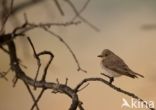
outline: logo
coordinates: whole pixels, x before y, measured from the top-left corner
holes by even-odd
[[[133,98],[132,97],[130,101],[128,101],[124,98],[122,98],[122,102],[123,102],[121,106],[121,108],[126,108],[124,107],[131,108],[154,108],[154,101],[141,101]]]

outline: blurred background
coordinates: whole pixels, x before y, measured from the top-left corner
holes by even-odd
[[[82,14],[83,17],[100,29],[100,33],[94,30],[84,23],[76,26],[60,27],[53,27],[52,30],[60,35],[70,46],[72,48],[78,59],[82,68],[88,71],[87,74],[81,72],[77,72],[77,67],[72,56],[65,46],[57,38],[40,29],[36,29],[29,32],[28,33],[32,40],[37,51],[48,50],[52,52],[55,56],[51,66],[50,67],[48,73],[47,81],[51,81],[56,82],[57,77],[61,83],[64,83],[66,78],[69,79],[68,85],[74,88],[82,79],[90,77],[104,77],[99,74],[103,71],[100,65],[100,59],[96,56],[101,53],[103,49],[109,49],[124,59],[131,69],[145,76],[145,78],[133,79],[123,76],[119,78],[116,78],[114,84],[119,87],[130,92],[134,93],[146,101],[152,101],[156,102],[156,64],[156,0],[91,0],[88,6]],[[16,27],[24,23],[24,18],[23,14],[27,13],[28,21],[33,23],[62,22],[68,21],[75,16],[70,7],[64,2],[60,0],[60,4],[66,16],[61,16],[54,2],[50,0],[42,0],[35,4],[19,10],[8,21],[6,27],[6,32],[9,32]],[[114,109],[119,110],[130,110],[130,108],[121,108],[122,98],[126,99],[130,102],[131,98],[125,95],[115,91],[106,85],[98,82],[91,82],[88,87],[79,93],[80,100],[84,103],[83,107],[87,110],[101,110],[106,109],[110,110]],[[22,81],[19,80],[15,88],[12,87],[12,80],[15,74],[10,72],[7,76],[8,80],[0,79],[0,110],[29,110],[33,102],[27,90]],[[16,40],[19,58],[22,60],[22,64],[26,65],[29,68],[24,69],[30,77],[34,78],[37,68],[36,60],[34,59],[32,50],[26,38],[19,37]],[[39,103],[40,110],[49,110],[53,109],[58,110],[67,110],[72,100],[63,94],[52,94],[49,89],[43,96]],[[0,71],[6,71],[9,67],[9,57],[0,49]],[[78,9],[81,9],[85,1],[83,0],[72,0]],[[15,0],[15,7],[23,3],[29,0]],[[46,64],[48,59],[47,57],[42,57],[43,68]],[[36,91],[36,96],[40,92]],[[40,74],[42,74],[41,70]]]

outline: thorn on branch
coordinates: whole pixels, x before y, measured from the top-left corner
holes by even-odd
[[[68,83],[68,78],[66,78],[65,85],[69,84]]]
[[[58,87],[51,92],[55,94],[59,93],[58,89],[57,89],[60,85],[60,83],[58,79],[58,77],[56,80],[57,86]]]
[[[57,77],[56,81],[59,86],[60,84],[60,83]]]
[[[28,24],[28,18],[26,13],[24,13],[24,16],[25,24]]]

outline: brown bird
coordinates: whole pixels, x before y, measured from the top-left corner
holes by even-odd
[[[102,58],[101,63],[102,68],[105,70],[107,75],[105,76],[107,76],[110,78],[110,82],[111,84],[114,80],[114,77],[118,77],[123,75],[133,78],[138,78],[138,76],[144,78],[144,76],[131,70],[125,62],[118,56],[108,49],[106,49],[102,51],[101,55],[99,55],[97,56]]]

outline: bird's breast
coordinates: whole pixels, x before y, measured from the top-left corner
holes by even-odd
[[[105,73],[103,73],[111,77],[118,77],[122,75],[112,70],[107,67],[105,67],[104,63],[103,65],[104,61],[101,61],[101,66]]]

